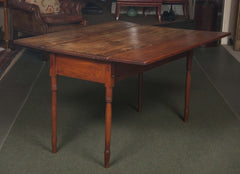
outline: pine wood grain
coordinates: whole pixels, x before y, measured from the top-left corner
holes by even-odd
[[[121,22],[117,21],[108,23],[91,26],[83,28],[78,28],[71,30],[48,34],[24,39],[16,40],[15,43],[20,45],[54,53],[63,54],[91,59],[95,59],[103,61],[142,65],[148,65],[155,62],[163,60],[170,57],[205,44],[219,39],[230,34],[228,33],[205,31],[201,31],[160,27],[152,26],[143,26],[127,22]]]

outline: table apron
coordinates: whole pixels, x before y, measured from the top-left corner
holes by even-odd
[[[142,72],[148,71],[149,70],[167,63],[184,57],[187,57],[190,51],[189,51],[182,53],[168,58],[161,61],[156,62],[149,65],[134,65],[122,63],[116,63],[115,68],[115,81],[119,81],[126,78],[130,76],[136,75]]]
[[[149,65],[135,65],[122,63],[112,62],[105,62],[94,60],[83,59],[75,57],[63,55],[55,55],[56,61],[55,60],[56,63],[55,70],[49,70],[53,72],[56,72],[56,75],[58,75],[70,77],[85,80],[101,83],[105,84],[108,83],[109,75],[109,70],[111,69],[112,82],[111,83],[122,80],[130,76],[136,75],[140,73],[154,68],[172,61],[185,57],[189,54],[189,51],[171,57],[154,63]]]
[[[77,58],[70,56],[60,55],[56,55],[56,75],[60,75],[79,79],[85,80],[102,83],[106,83],[107,77],[107,73],[110,67],[108,66],[111,66],[110,63],[107,63],[91,60]]]

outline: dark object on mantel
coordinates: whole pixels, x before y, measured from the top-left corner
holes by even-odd
[[[164,11],[162,16],[162,20],[165,21],[174,21],[176,18],[176,16],[172,8],[172,4],[171,3],[171,7],[169,11],[168,13],[168,11]]]
[[[217,31],[218,12],[218,5],[216,1],[217,0],[198,0],[196,1],[195,12],[196,30],[216,31]],[[218,42],[215,42],[205,45],[206,47],[211,46],[217,46],[218,44]]]
[[[95,4],[95,3],[90,2],[88,3],[87,3],[85,7],[82,9],[82,13],[85,14],[95,15],[96,14],[102,14],[103,13],[103,9]]]

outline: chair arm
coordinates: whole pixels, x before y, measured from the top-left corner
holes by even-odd
[[[17,10],[19,10],[34,16],[35,21],[40,24],[43,28],[44,32],[45,31],[47,30],[47,26],[43,21],[41,16],[39,7],[38,6],[34,4],[26,3],[25,0],[20,0],[22,1],[16,0],[8,0],[8,6],[11,10],[11,8]]]
[[[59,0],[60,4],[60,12],[64,14],[73,15],[78,15],[82,16],[82,8],[86,5],[81,1],[83,0]]]
[[[19,10],[23,10],[23,11],[31,13],[33,12],[38,13],[40,14],[40,10],[38,6],[34,4],[30,4],[25,2],[25,0],[20,1],[18,0],[8,0],[8,7],[11,8]]]

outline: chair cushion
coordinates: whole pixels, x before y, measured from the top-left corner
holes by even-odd
[[[61,24],[69,24],[78,23],[82,22],[83,19],[82,16],[72,15],[57,14],[55,15],[49,14],[47,15],[43,15],[42,18],[43,21],[48,24],[60,25]]]
[[[59,0],[25,0],[26,3],[34,4],[38,6],[39,6],[40,12],[44,14],[52,13],[56,13],[60,12],[60,4]]]

